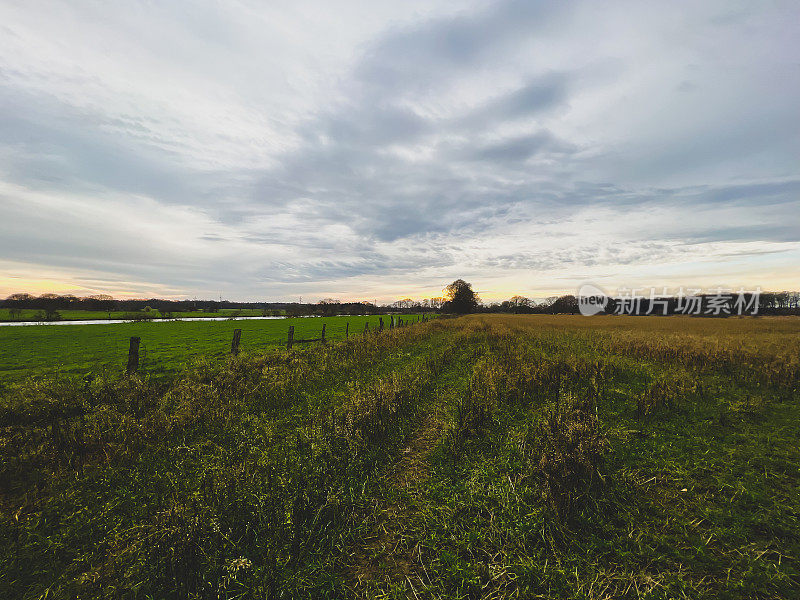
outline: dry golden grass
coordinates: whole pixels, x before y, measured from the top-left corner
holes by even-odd
[[[662,317],[656,316],[622,316],[600,315],[589,317],[578,315],[527,315],[492,314],[488,315],[470,315],[467,319],[493,325],[503,325],[513,328],[541,328],[576,329],[599,331],[627,331],[643,333],[652,332],[671,334],[710,336],[738,337],[751,333],[755,334],[800,335],[800,319],[790,316],[740,317],[720,318],[677,316]]]

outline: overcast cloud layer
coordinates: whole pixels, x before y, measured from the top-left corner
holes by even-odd
[[[461,2],[194,2],[54,3],[5,0],[0,12],[0,293],[50,291],[141,296],[187,296],[277,300],[330,296],[356,299],[438,295],[444,283],[460,276],[473,282],[486,298],[573,292],[585,280],[607,286],[662,285],[797,287],[800,258],[800,15],[797,2]]]

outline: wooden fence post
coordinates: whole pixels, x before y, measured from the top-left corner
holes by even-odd
[[[368,333],[369,331],[369,325],[368,320],[365,324],[364,333]]]
[[[289,326],[287,344],[287,350],[291,350],[293,344],[294,338],[294,326]]]
[[[378,326],[379,331],[382,331],[384,328],[384,323],[382,317],[379,317],[379,328]]]
[[[126,369],[126,373],[130,375],[137,371],[139,363],[139,355],[140,337],[134,337],[136,336],[130,338],[130,342],[127,366]]]
[[[323,322],[321,336],[321,340],[324,344],[326,341],[325,332],[326,328],[326,324],[324,323]]]
[[[346,329],[345,333],[346,335],[346,339],[349,338],[349,322],[347,322],[346,325]]]
[[[390,315],[390,322],[389,327],[391,330],[394,326],[394,316],[392,315]]]
[[[231,354],[238,355],[239,351],[239,347],[241,336],[242,329],[234,329],[232,342],[231,343]]]

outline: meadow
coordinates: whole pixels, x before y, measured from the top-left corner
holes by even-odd
[[[196,357],[175,372],[159,376],[39,377],[10,383],[4,391],[0,417],[0,596],[12,598],[688,598],[791,598],[800,596],[800,402],[800,320],[791,318],[721,319],[683,318],[477,315],[429,322],[293,351],[252,349],[237,356]]]
[[[0,385],[28,377],[58,374],[89,376],[119,373],[126,365],[130,336],[141,337],[140,370],[151,377],[174,374],[197,356],[219,359],[229,354],[234,329],[242,329],[241,348],[242,352],[258,352],[286,344],[288,328],[294,325],[297,338],[310,339],[319,337],[323,322],[326,326],[326,337],[332,340],[344,338],[347,323],[353,333],[363,331],[366,323],[373,329],[378,327],[380,317],[388,328],[389,316],[293,318],[254,320],[143,322],[108,324],[66,325],[40,325],[0,327]],[[402,318],[417,319],[418,315],[409,315]]]

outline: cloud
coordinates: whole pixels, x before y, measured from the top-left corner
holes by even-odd
[[[356,79],[370,86],[370,91],[382,96],[389,94],[396,96],[427,94],[448,84],[453,76],[468,71],[493,60],[521,40],[535,34],[565,10],[558,3],[524,0],[503,0],[474,11],[436,19],[391,31],[368,48],[363,59],[355,70]],[[440,77],[443,72],[449,73],[447,78]]]
[[[468,156],[471,160],[490,162],[497,162],[505,164],[525,160],[542,153],[547,152],[551,154],[565,154],[575,149],[567,143],[557,140],[547,131],[542,131],[533,134],[515,137],[483,146],[472,151]]]
[[[791,260],[800,250],[794,225],[800,202],[800,134],[795,113],[800,95],[800,68],[791,58],[799,27],[781,3],[737,12],[721,1],[667,8],[649,3],[564,3],[501,0],[472,2],[355,3],[310,3],[278,9],[255,3],[177,3],[152,8],[132,1],[122,9],[66,3],[5,4],[0,10],[0,232],[0,261],[5,261],[5,292],[14,292],[25,270],[71,289],[129,289],[168,294],[272,299],[300,295],[371,297],[435,293],[446,280],[462,276],[495,294],[563,291],[581,277],[617,277],[621,283],[665,277],[716,280],[717,276],[752,281],[769,272],[768,288],[791,280]]]

